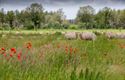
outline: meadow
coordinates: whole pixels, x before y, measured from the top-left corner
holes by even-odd
[[[96,40],[94,41],[80,40],[81,39],[72,40],[68,40],[60,33],[63,32],[72,31],[76,31],[78,30],[47,30],[41,31],[43,30],[39,30],[37,31],[0,31],[0,80],[125,80],[125,40],[123,39],[109,39],[103,35],[98,35]],[[119,32],[124,32],[124,30],[111,30],[109,31]],[[100,32],[104,31],[108,31],[109,30],[99,30]],[[82,32],[82,30],[80,30],[77,32]],[[88,30],[91,31],[96,31],[94,30]]]

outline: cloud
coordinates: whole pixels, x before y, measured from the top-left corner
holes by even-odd
[[[108,5],[113,4],[115,5],[116,3],[123,4],[125,3],[125,0],[0,0],[0,4],[3,5],[3,4],[14,5],[20,5],[29,4],[35,2],[39,2],[46,5],[54,5],[52,6],[56,5],[54,6],[59,5],[66,5],[79,4],[87,4],[92,3],[101,5],[110,4]]]

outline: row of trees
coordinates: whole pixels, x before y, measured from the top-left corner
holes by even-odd
[[[65,16],[62,10],[63,9],[60,9],[56,11],[52,12],[52,11],[50,12],[44,11],[44,9],[42,5],[37,3],[34,3],[32,4],[28,7],[25,9],[21,11],[15,10],[17,11],[9,11],[5,12],[4,9],[1,9],[0,14],[0,26],[3,30],[3,28],[6,29],[6,28],[10,29],[19,28],[17,29],[21,28],[30,29],[34,29],[36,30],[40,28],[62,28],[66,26],[62,24],[65,24],[66,20]]]
[[[44,9],[42,5],[37,3],[34,3],[25,9],[21,11],[15,10],[17,11],[9,11],[5,12],[4,9],[1,9],[0,12],[0,28],[3,29],[13,29],[17,28],[17,29],[21,28],[26,29],[34,29],[36,30],[40,28],[46,28],[63,29],[71,28],[75,29],[82,28],[86,29],[97,28],[101,29],[108,28],[125,28],[125,10],[117,10],[106,7],[102,9],[96,13],[94,8],[90,6],[79,7],[81,8],[78,11],[78,13],[76,19],[72,20],[73,22],[74,23],[70,23],[71,20],[66,20],[66,16],[65,16],[63,11],[60,9],[56,11],[52,12],[52,11],[50,12],[44,11]]]
[[[99,13],[95,13],[95,9],[93,7],[89,6],[83,6],[85,7],[80,7],[79,11],[78,12],[76,20],[78,21],[76,22],[82,25],[79,27],[84,28],[103,28],[101,29],[106,28],[125,28],[125,9],[123,10],[117,10],[106,7],[105,7],[99,11],[97,12]]]

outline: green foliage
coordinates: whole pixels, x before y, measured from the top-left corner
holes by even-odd
[[[80,29],[86,29],[86,24],[84,23],[79,23],[78,25]]]
[[[25,29],[32,30],[30,29],[34,29],[34,26],[32,22],[26,21],[24,25]]]
[[[117,29],[121,28],[125,29],[125,10],[118,10],[112,9],[108,7],[105,7],[97,12],[98,13],[95,13],[95,9],[91,6],[90,5],[86,6],[80,7],[76,16],[76,19],[71,20],[67,20],[65,15],[64,14],[63,9],[60,9],[56,11],[52,11],[48,12],[49,11],[44,11],[44,7],[41,4],[37,3],[33,3],[25,9],[21,11],[15,10],[17,11],[9,11],[5,12],[3,8],[0,11],[0,25],[1,27],[5,27],[5,24],[9,24],[9,25],[11,29],[17,28],[19,29],[20,27],[26,29],[30,29],[34,28],[34,30],[41,29],[39,28],[46,29],[80,29],[113,29]],[[70,21],[74,21],[72,22],[70,24]],[[29,25],[28,23],[29,21]],[[6,27],[5,29],[7,29]],[[25,27],[22,27],[23,26]]]
[[[88,5],[89,6],[80,7],[80,8],[77,15],[77,20],[80,22],[89,23],[87,22],[92,22],[93,20],[93,16],[95,11],[94,8]]]
[[[3,24],[2,29],[3,30],[10,30],[12,28],[7,24]]]
[[[7,14],[6,19],[9,23],[10,27],[13,29],[14,28],[13,24],[14,18],[15,20],[15,15],[13,11],[8,11]]]
[[[46,29],[67,29],[68,27],[68,25],[66,24],[54,23],[50,23],[43,25],[43,27],[41,28]]]
[[[70,76],[70,80],[78,80],[76,72],[76,68],[74,67],[73,71],[72,71]]]
[[[55,35],[62,35],[62,33],[60,32],[56,32]]]
[[[5,21],[5,15],[3,7],[0,11],[0,22],[2,25]]]
[[[78,29],[78,25],[73,24],[69,26],[68,29]]]
[[[29,18],[30,16],[32,23],[33,21],[34,27],[35,28],[36,26],[36,29],[40,28],[41,21],[44,21],[44,14],[43,16],[44,12],[43,14],[43,9],[42,5],[37,3],[34,3],[30,5],[31,6],[26,9],[29,14]]]

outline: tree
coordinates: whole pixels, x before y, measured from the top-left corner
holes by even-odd
[[[77,19],[76,17],[77,23],[81,22],[79,23],[85,23],[86,25],[86,26],[91,23],[93,23],[94,19],[95,9],[92,7],[88,5],[89,6],[80,7],[80,8],[77,14]]]
[[[47,12],[46,10],[45,15],[45,24],[49,25],[47,26],[46,27],[58,29],[62,29],[64,25],[64,28],[66,24],[67,26],[66,21],[66,15],[65,17],[64,13],[62,9],[60,9],[56,11]]]
[[[15,15],[13,11],[8,11],[6,16],[6,20],[10,23],[9,24],[12,29],[14,28],[13,24],[14,18],[15,20]]]
[[[40,28],[41,21],[42,22],[44,22],[44,15],[43,10],[44,10],[41,4],[35,3],[34,3],[30,5],[31,6],[26,8],[26,12],[28,12],[31,20],[32,21],[34,25],[34,30],[36,26],[36,28]]]
[[[64,14],[63,9],[59,9],[58,11],[57,9],[56,15],[57,13],[56,19],[57,17],[57,21],[61,24],[63,21],[63,19],[64,21],[66,16]]]
[[[3,24],[5,20],[5,15],[3,7],[0,11],[0,22],[3,27]]]
[[[20,12],[17,10],[14,12],[15,14],[14,27],[15,25],[18,29],[19,28],[21,23],[20,19],[21,17],[20,16]]]
[[[120,13],[120,17],[119,15],[120,21],[120,26],[124,28],[125,30],[125,10],[122,10]]]
[[[113,22],[114,18],[114,16],[111,8],[105,7],[97,13],[95,17],[95,18],[96,23],[99,23],[96,25],[100,25],[101,28],[109,28],[110,27],[112,22]]]

